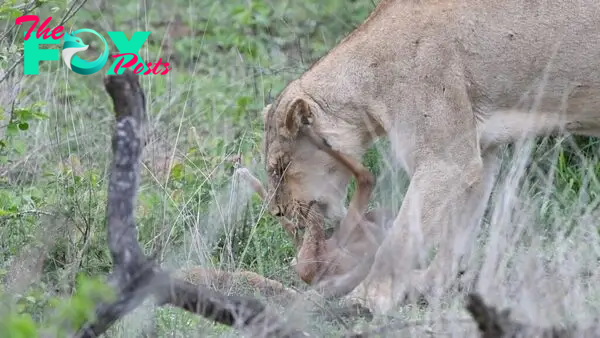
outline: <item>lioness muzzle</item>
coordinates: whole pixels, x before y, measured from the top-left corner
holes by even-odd
[[[381,242],[384,230],[390,225],[393,214],[386,210],[374,210],[366,212],[372,188],[372,175],[359,163],[339,152],[334,150],[321,138],[316,135],[311,129],[302,130],[315,142],[319,144],[320,148],[349,167],[352,172],[357,174],[358,187],[351,200],[349,209],[357,211],[365,210],[355,218],[345,217],[336,228],[331,238],[326,238],[324,231],[324,218],[320,217],[305,218],[307,224],[294,224],[285,217],[278,217],[284,228],[293,238],[297,254],[295,269],[302,280],[320,290],[325,296],[332,297],[345,295],[354,289],[364,278],[368,272],[377,248]],[[256,193],[263,199],[267,196],[266,191],[258,179],[245,168],[238,167],[236,172],[248,181]],[[306,228],[302,240],[298,235],[298,228]],[[365,181],[364,173],[368,174]]]

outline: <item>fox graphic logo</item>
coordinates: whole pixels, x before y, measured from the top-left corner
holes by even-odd
[[[62,57],[67,67],[78,74],[85,75],[93,74],[102,68],[107,61],[108,57],[108,46],[103,36],[90,29],[81,29],[74,32],[65,34],[62,52]],[[75,55],[78,52],[87,50],[89,46],[83,43],[82,39],[74,35],[82,32],[87,32],[92,33],[99,37],[104,44],[104,50],[100,56],[94,61],[89,62],[82,59]]]
[[[102,69],[109,59],[109,48],[106,40],[102,35],[91,29],[81,29],[68,33],[63,26],[56,26],[51,30],[48,26],[53,17],[49,17],[38,26],[40,20],[37,15],[24,15],[15,19],[15,25],[21,25],[27,22],[33,23],[24,34],[24,50],[23,54],[24,75],[39,75],[39,61],[59,61],[61,55],[64,62],[69,69],[80,75],[91,75]],[[172,68],[168,62],[163,62],[162,57],[156,62],[146,62],[139,56],[139,51],[150,35],[151,31],[138,31],[133,33],[130,38],[126,37],[125,33],[121,31],[108,31],[107,34],[119,53],[111,55],[115,60],[106,74],[109,75],[122,74],[126,68],[131,68],[134,74],[152,75],[167,75]],[[77,53],[88,50],[89,46],[78,36],[79,33],[91,33],[100,39],[104,45],[104,49],[95,61],[86,61],[77,56]],[[62,46],[62,52],[57,48],[39,48],[43,44],[60,44],[63,37],[64,39]]]

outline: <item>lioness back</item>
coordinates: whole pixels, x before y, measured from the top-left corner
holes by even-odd
[[[372,69],[383,69],[390,75],[418,69],[442,70],[455,56],[461,60],[465,75],[472,85],[498,89],[492,92],[480,93],[497,108],[507,108],[522,95],[510,89],[520,85],[530,86],[547,67],[553,77],[565,77],[564,82],[589,78],[589,83],[600,84],[600,19],[600,2],[589,0],[524,1],[520,0],[451,0],[441,1],[382,0],[369,19],[331,51],[329,56],[316,63],[314,69],[323,61],[330,65],[343,58],[360,59]],[[302,76],[312,77],[320,71],[311,69]],[[368,77],[364,79],[381,83],[382,79]],[[357,63],[352,63],[347,67],[355,67]],[[447,56],[442,52],[453,52]],[[402,82],[397,77],[394,82]]]
[[[453,88],[444,94],[460,113],[473,118],[478,135],[477,141],[482,150],[490,146],[512,141],[520,136],[531,136],[565,130],[576,134],[600,136],[600,1],[590,0],[496,0],[492,1],[476,0],[382,0],[366,21],[355,30],[299,78],[289,83],[276,100],[265,112],[265,164],[270,174],[269,190],[276,192],[272,205],[287,214],[293,201],[319,200],[329,217],[340,218],[343,213],[342,200],[350,173],[337,169],[337,164],[325,154],[300,141],[294,145],[285,126],[293,102],[301,99],[307,102],[316,118],[313,126],[333,147],[359,159],[370,143],[379,136],[389,136],[401,165],[410,173],[415,162],[414,149],[423,125],[443,120],[449,109],[437,109],[432,101],[441,99],[433,90],[447,91],[444,84],[452,83]],[[456,138],[453,126],[442,123],[439,128],[448,134],[437,138]],[[285,182],[280,182],[282,169],[286,168]],[[307,176],[305,168],[310,168],[312,177]],[[532,107],[538,114],[530,113]]]
[[[600,94],[600,2],[591,0],[524,1],[520,0],[468,0],[438,1],[382,0],[367,20],[301,77],[298,85],[313,93],[336,93],[335,102],[327,102],[333,106],[343,99],[355,105],[374,105],[373,102],[357,102],[356,96],[366,93],[388,112],[374,112],[375,118],[383,128],[393,125],[394,117],[404,119],[404,112],[390,111],[388,107],[398,107],[398,103],[389,100],[410,102],[413,90],[419,85],[448,76],[448,67],[454,67],[456,80],[464,82],[472,108],[481,130],[481,142],[498,143],[512,141],[516,134],[535,134],[551,132],[561,128],[577,133],[596,136],[599,127]],[[526,117],[524,111],[531,108],[534,103],[538,111],[547,114],[542,118]],[[566,108],[567,115],[558,116],[559,110]],[[365,111],[352,109],[360,115]],[[351,116],[362,120],[364,116]]]

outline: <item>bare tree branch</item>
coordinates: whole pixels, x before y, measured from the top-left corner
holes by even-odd
[[[510,310],[497,311],[494,307],[486,305],[481,296],[475,293],[472,293],[467,296],[466,310],[471,314],[479,329],[481,338],[516,338],[520,337],[553,338],[585,338],[600,337],[600,331],[598,326],[582,329],[573,326],[561,328],[555,327],[546,328],[529,325],[524,324],[510,318]]]
[[[256,299],[244,297],[230,296],[174,278],[146,256],[138,242],[134,211],[140,176],[139,160],[145,142],[144,131],[146,117],[144,93],[139,84],[138,77],[128,70],[124,74],[105,77],[105,87],[113,101],[116,118],[116,123],[112,141],[113,157],[108,186],[107,219],[108,244],[113,261],[113,270],[108,282],[117,292],[117,300],[109,304],[98,304],[96,311],[96,320],[83,326],[73,337],[98,337],[104,333],[118,320],[141,304],[149,296],[154,296],[160,305],[172,305],[200,315],[213,321],[252,332],[252,336],[295,337],[304,336],[303,332],[288,328],[279,318]]]

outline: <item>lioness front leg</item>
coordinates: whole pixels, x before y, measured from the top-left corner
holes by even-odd
[[[396,130],[390,130],[389,135],[397,154],[411,154],[410,158],[399,158],[402,162],[410,164],[407,172],[412,173],[410,184],[399,213],[375,257],[375,261],[366,280],[367,300],[371,307],[378,312],[386,312],[403,300],[409,291],[428,292],[434,291],[433,285],[442,285],[457,274],[458,260],[453,249],[456,234],[461,233],[474,210],[473,204],[482,191],[483,163],[480,153],[474,117],[466,91],[460,79],[448,80],[441,78],[431,84],[414,91],[421,93],[412,107],[406,107],[412,113],[401,116],[409,120],[398,121]],[[428,249],[438,245],[439,249],[433,261],[425,271],[411,271],[417,263],[424,263]],[[406,151],[407,138],[413,145],[411,151]],[[415,126],[408,136],[406,124]]]

